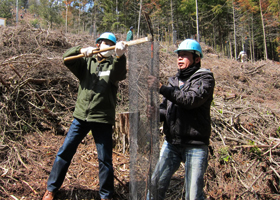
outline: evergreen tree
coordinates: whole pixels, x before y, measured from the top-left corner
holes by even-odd
[[[1,0],[0,3],[0,16],[1,18],[5,18],[9,20],[10,19],[13,17],[11,10],[12,10],[12,1],[10,0]]]

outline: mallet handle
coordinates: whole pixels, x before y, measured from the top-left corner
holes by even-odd
[[[129,46],[139,44],[146,42],[151,40],[151,37],[148,36],[148,37],[138,39],[130,41],[124,42]],[[95,50],[93,50],[93,54],[95,54],[106,51],[113,50],[115,49],[115,46],[110,46],[110,47],[100,50],[99,49]],[[72,56],[64,58],[64,61],[67,61],[76,59],[84,57],[84,54],[79,54],[75,56]]]

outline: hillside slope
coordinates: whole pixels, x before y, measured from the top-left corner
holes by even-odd
[[[87,46],[93,44],[94,39],[86,35],[74,35],[40,29],[36,29],[26,26],[0,28],[1,41],[0,46],[1,55],[0,62],[0,119],[2,123],[0,129],[0,174],[0,199],[40,199],[45,191],[47,179],[57,151],[63,142],[64,136],[72,120],[72,114],[75,104],[78,81],[62,63],[62,53],[68,48],[75,45]],[[280,97],[279,64],[271,61],[263,61],[242,63],[219,56],[209,47],[203,45],[203,51],[205,55],[202,61],[202,66],[211,70],[214,74],[216,81],[215,95],[211,111],[212,121],[212,132],[209,159],[209,164],[205,178],[206,182],[205,192],[209,199],[279,199],[280,161],[279,157],[280,131],[279,119],[280,115]],[[79,147],[70,167],[63,185],[58,194],[58,199],[99,199],[97,174],[98,170],[97,155],[94,143],[89,135]],[[120,149],[114,148],[114,155],[115,182],[116,192],[114,199],[128,199],[129,171],[129,153],[123,154]],[[175,47],[168,47],[160,43],[159,62],[160,79],[165,84],[168,77],[176,73],[176,55],[172,53]],[[183,183],[184,169],[181,167],[172,180],[167,199],[182,199],[182,189]],[[118,110],[127,109],[128,91],[129,82],[126,80],[120,83],[121,92],[125,97],[118,100]]]

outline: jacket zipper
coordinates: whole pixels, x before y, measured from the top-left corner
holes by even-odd
[[[98,76],[101,66],[100,68],[100,63],[99,63],[96,69],[95,75],[96,73],[96,78],[97,79],[93,80],[93,84],[92,89],[93,90],[95,86],[98,81],[99,77]],[[94,97],[94,95],[92,95],[92,97],[90,101],[89,102],[86,112],[87,113],[86,116],[85,121],[87,121],[89,110],[91,103]]]

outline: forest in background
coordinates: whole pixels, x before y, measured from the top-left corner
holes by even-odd
[[[20,23],[26,12],[31,13],[34,18],[31,22],[34,27],[38,27],[46,29],[59,30],[62,32],[79,33],[86,32],[94,38],[104,31],[109,31],[122,34],[127,32],[130,26],[134,26],[134,32],[135,38],[149,33],[144,16],[140,13],[145,12],[149,13],[153,26],[155,35],[157,40],[171,44],[178,44],[178,41],[188,38],[194,38],[202,41],[227,57],[236,59],[240,50],[245,50],[252,61],[267,59],[279,61],[280,45],[280,4],[279,0],[172,0],[169,1],[161,0],[52,0],[0,0],[0,17],[7,19],[7,25],[14,25]],[[16,13],[16,7],[18,7],[18,16]]]

